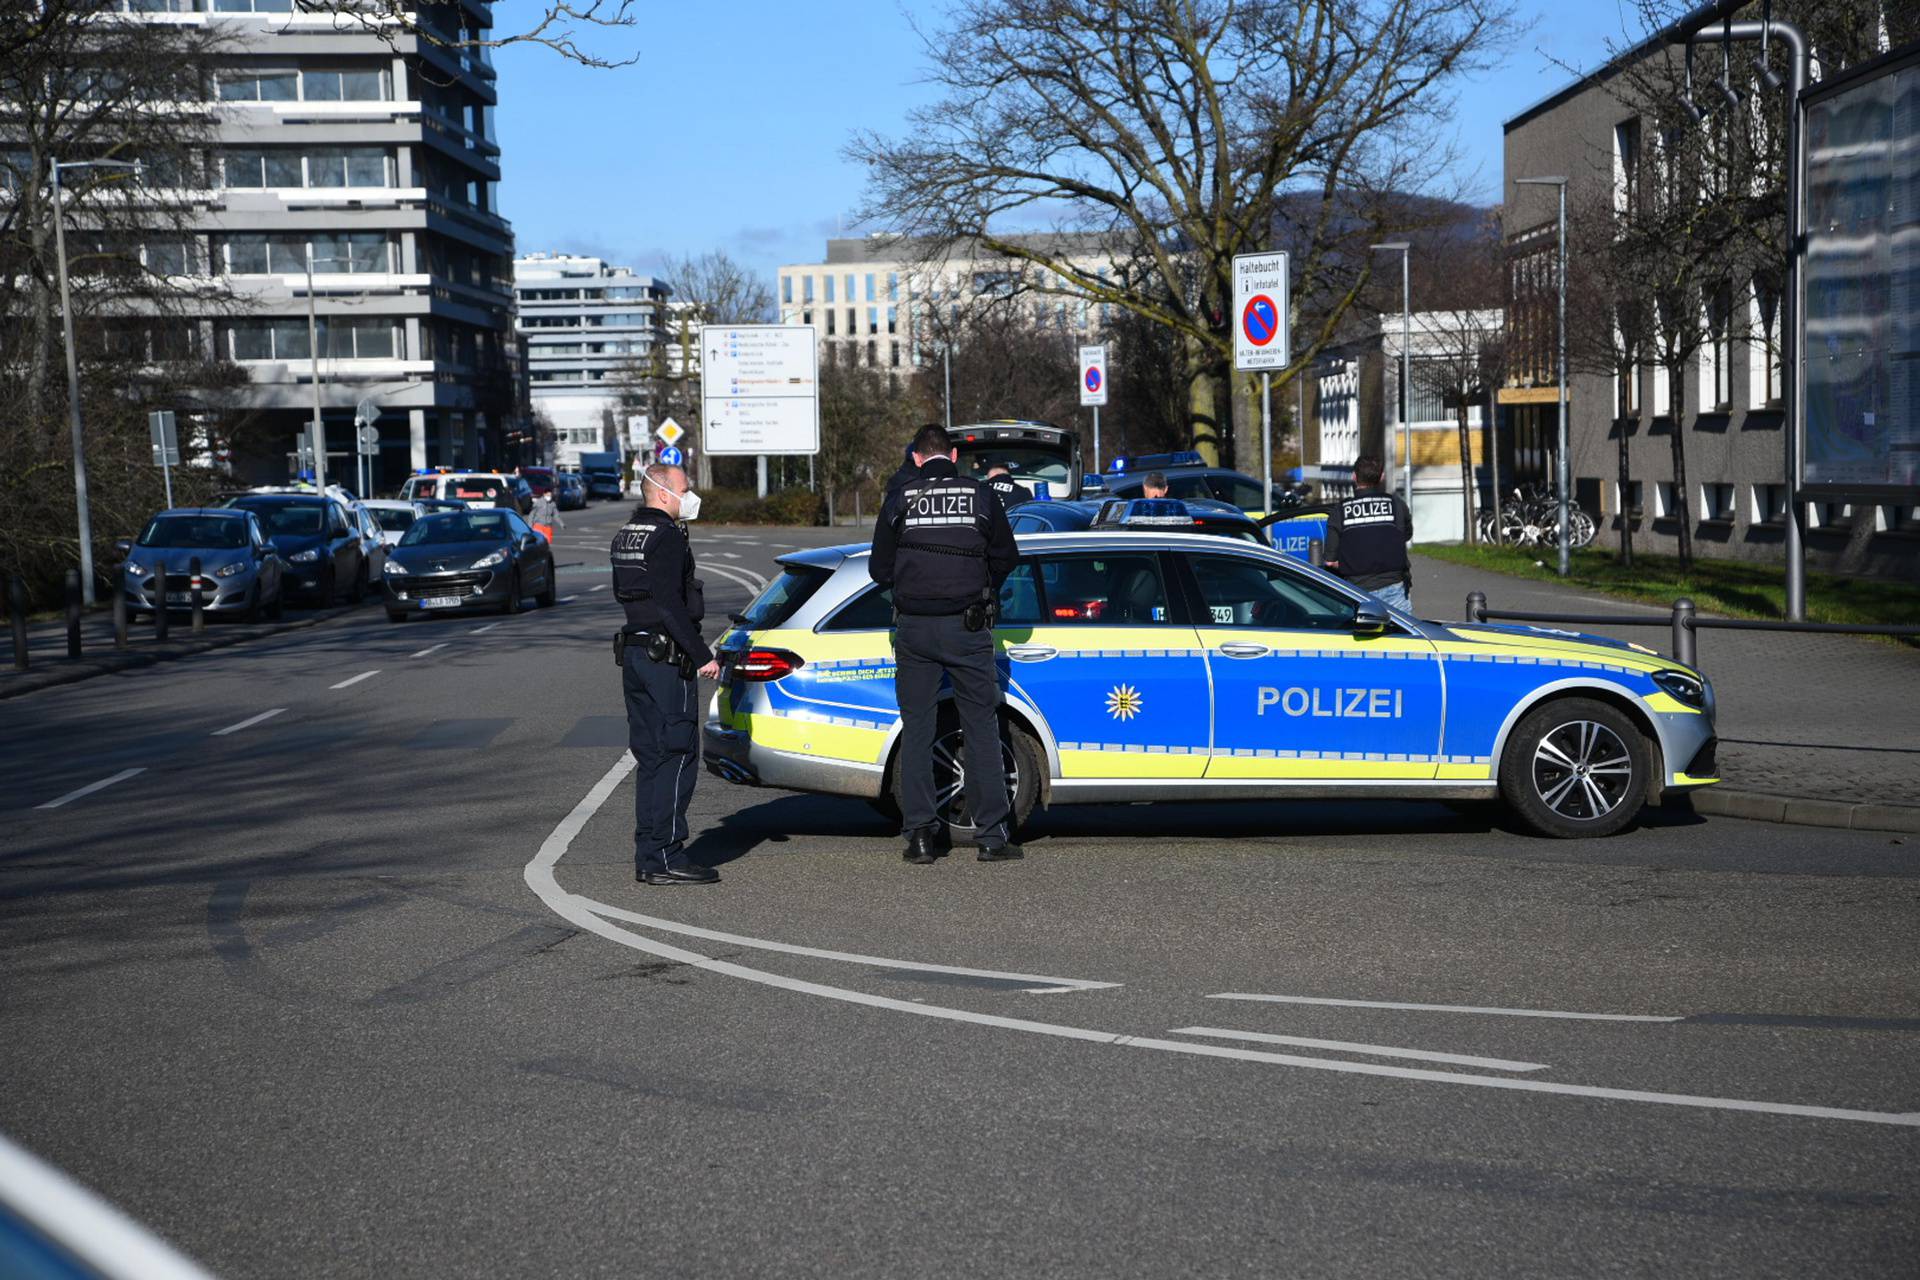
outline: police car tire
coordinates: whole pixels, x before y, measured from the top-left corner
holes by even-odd
[[[1511,732],[1500,766],[1500,792],[1510,809],[1530,831],[1540,835],[1563,839],[1605,836],[1618,832],[1637,817],[1647,796],[1652,755],[1639,727],[1624,712],[1606,702],[1580,697],[1551,699],[1528,712]],[[1604,728],[1624,747],[1631,771],[1617,802],[1596,818],[1577,817],[1557,811],[1544,800],[1535,785],[1533,765],[1541,743],[1561,728],[1583,721]]]
[[[1018,773],[1018,781],[1011,798],[1009,826],[1016,839],[1038,802],[1040,772],[1046,768],[1044,753],[1031,735],[1015,724],[1003,720],[1005,748],[1013,753]],[[890,813],[897,822],[903,804],[896,755],[895,767],[890,770],[885,809],[877,801],[874,806],[884,814]],[[974,833],[972,828],[948,822],[947,833],[953,843],[970,843]],[[936,733],[936,741],[957,729],[957,720],[949,709],[942,711]]]

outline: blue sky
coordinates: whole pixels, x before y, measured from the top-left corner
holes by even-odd
[[[641,2],[642,26],[597,40],[601,48],[640,53],[635,66],[589,71],[536,47],[512,47],[497,54],[501,97],[496,130],[503,150],[502,208],[515,225],[520,253],[544,249],[595,254],[641,271],[656,270],[669,255],[719,248],[769,276],[781,262],[817,260],[861,197],[862,173],[839,155],[851,131],[862,127],[897,134],[909,108],[932,97],[922,77],[922,49],[905,13],[889,0],[736,0],[724,6]],[[1533,26],[1498,69],[1462,87],[1456,109],[1455,136],[1484,200],[1498,188],[1501,121],[1567,82],[1562,64],[1588,67],[1603,59],[1607,40],[1620,41],[1624,19],[1615,0],[1519,0]],[[913,3],[907,11],[937,22],[938,3]],[[497,5],[503,30],[526,4]]]

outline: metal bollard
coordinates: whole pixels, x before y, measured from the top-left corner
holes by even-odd
[[[82,618],[81,576],[78,569],[68,569],[65,576],[67,651],[69,658],[80,658],[82,654],[81,622]]]
[[[128,643],[128,614],[123,579],[125,575],[116,573],[110,588],[115,651],[125,651]]]
[[[156,566],[154,580],[156,585],[150,596],[154,609],[155,642],[165,643],[169,639],[170,629],[170,621],[166,598],[166,571],[164,562]]]
[[[26,622],[27,600],[24,579],[18,575],[13,575],[8,588],[8,610],[14,650],[14,665],[17,670],[27,670],[30,664]]]
[[[196,635],[203,633],[205,629],[204,604],[201,571],[201,561],[199,557],[192,557],[189,564],[190,585],[191,630]]]
[[[1696,609],[1691,599],[1683,597],[1675,601],[1673,608],[1672,626],[1674,658],[1690,667],[1697,667],[1696,646],[1696,635],[1693,625]]]
[[[1322,541],[1318,539],[1309,539],[1307,547],[1307,558],[1309,563],[1317,568],[1323,566],[1324,558],[1324,549]]]
[[[1487,602],[1485,592],[1476,590],[1468,593],[1466,600],[1466,610],[1465,617],[1467,621],[1477,623],[1484,621]]]

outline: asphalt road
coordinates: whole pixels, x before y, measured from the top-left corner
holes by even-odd
[[[1920,858],[1900,837],[1660,814],[1611,841],[1547,843],[1432,804],[1151,805],[1059,810],[1038,819],[1024,863],[903,865],[889,827],[862,802],[746,790],[704,776],[695,802],[696,854],[723,870],[716,889],[643,889],[631,881],[631,810],[603,550],[618,511],[571,516],[558,548],[570,602],[517,617],[388,624],[375,609],[261,642],[0,702],[0,1131],[66,1168],[225,1276],[1913,1275],[1920,1232]],[[826,531],[697,530],[716,618],[790,545],[829,541]]]

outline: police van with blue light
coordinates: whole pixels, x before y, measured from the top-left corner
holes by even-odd
[[[1020,535],[1021,562],[1001,587],[994,637],[1004,691],[1002,743],[1017,823],[1044,806],[1149,801],[1308,798],[1503,800],[1530,830],[1563,838],[1612,834],[1632,821],[1646,802],[1714,782],[1713,690],[1700,673],[1640,645],[1536,627],[1423,622],[1292,556],[1249,542],[1124,520],[1087,531]],[[723,671],[704,729],[710,771],[740,784],[894,801],[898,734],[889,595],[869,579],[864,544],[796,552],[716,647]],[[944,722],[935,750],[943,817],[961,840],[970,830],[961,789],[957,724]]]

